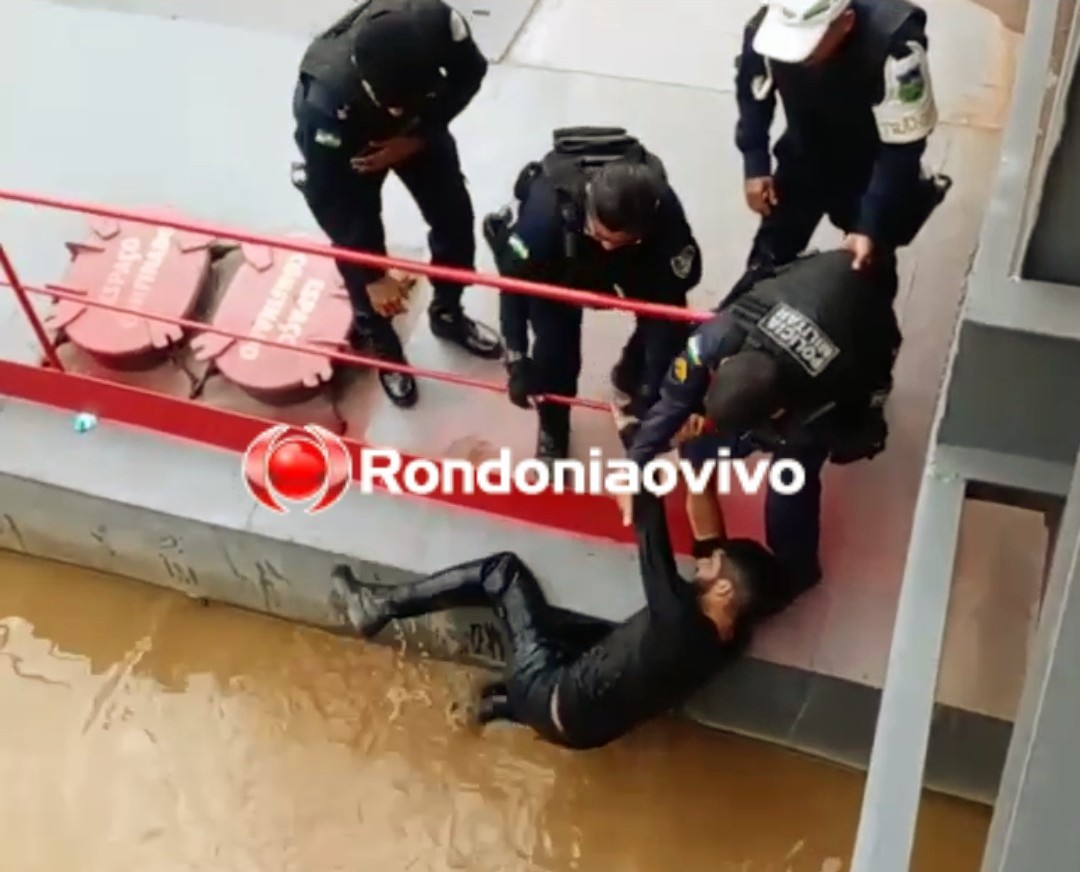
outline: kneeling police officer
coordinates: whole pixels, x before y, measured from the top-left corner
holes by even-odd
[[[938,118],[927,57],[926,12],[906,0],[769,0],[746,25],[742,52],[737,61],[736,92],[739,115],[735,140],[744,158],[745,192],[749,207],[763,217],[748,260],[748,273],[736,289],[752,284],[755,271],[788,262],[805,249],[824,214],[846,234],[845,246],[854,252],[856,268],[875,258],[884,278],[891,268],[894,280],[882,284],[883,292],[896,294],[895,249],[911,242],[947,192],[951,180],[922,171],[922,156]],[[778,95],[783,104],[787,127],[775,146],[777,165],[774,172],[768,146]]]
[[[386,254],[380,194],[388,172],[394,170],[412,196],[430,229],[429,242],[434,264],[474,269],[475,244],[472,205],[449,124],[477,94],[488,67],[462,16],[440,0],[361,0],[357,7],[317,38],[304,54],[294,98],[295,138],[307,164],[294,166],[294,179],[321,227],[334,245],[377,254]],[[403,311],[408,289],[383,271],[338,261],[354,311],[353,345],[392,362],[405,363],[404,351],[389,319]],[[463,314],[461,285],[436,279],[429,314],[432,333],[480,357],[497,359],[503,350],[495,334]],[[415,404],[418,392],[413,376],[380,370],[379,378],[391,401],[403,407]]]
[[[790,603],[792,592],[773,558],[760,544],[744,540],[731,540],[713,575],[687,582],[677,573],[662,501],[652,493],[635,496],[633,509],[646,607],[615,626],[599,623],[574,625],[549,605],[535,576],[517,555],[506,551],[450,568],[412,584],[388,585],[357,579],[346,565],[334,569],[334,585],[354,629],[370,639],[390,621],[461,607],[491,605],[504,626],[511,648],[504,677],[483,688],[478,714],[481,723],[503,718],[527,725],[550,742],[573,749],[591,749],[610,743],[644,722],[687,701],[707,680],[742,652],[756,623]]]
[[[486,217],[483,229],[501,275],[675,306],[685,306],[688,293],[700,282],[702,268],[699,249],[678,197],[668,183],[663,164],[622,128],[579,128],[555,130],[553,151],[522,169],[513,191],[518,204]],[[576,396],[581,366],[582,307],[504,291],[500,300],[501,331],[506,345],[510,398],[517,405],[528,409],[531,395]],[[635,329],[611,375],[614,387],[639,414],[652,405],[666,369],[691,332],[686,323],[638,316]],[[570,407],[540,401],[537,455],[543,459],[564,458],[569,451]],[[530,352],[529,327],[535,337]]]
[[[759,450],[802,465],[806,482],[798,493],[787,495],[770,489],[766,501],[766,542],[796,586],[803,590],[817,583],[821,575],[818,553],[820,524],[821,469],[828,460],[839,465],[874,457],[884,449],[888,433],[884,410],[901,337],[890,299],[875,286],[891,279],[870,265],[855,272],[852,252],[841,250],[811,255],[775,269],[694,333],[683,352],[675,358],[658,401],[640,424],[630,423],[621,432],[631,460],[643,465],[667,449],[692,416],[703,412],[710,432],[680,444],[680,453],[698,467],[725,448],[731,458],[743,458]],[[702,559],[722,544],[723,528],[713,531],[695,529],[695,556]]]

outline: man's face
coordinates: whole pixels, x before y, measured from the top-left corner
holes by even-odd
[[[642,238],[623,231],[613,231],[607,228],[593,216],[589,215],[586,220],[585,227],[585,233],[600,245],[606,251],[611,251],[640,243]]]
[[[855,24],[856,15],[854,10],[848,9],[837,20],[832,23],[817,47],[804,63],[806,66],[818,67],[824,64],[833,57],[849,36]]]

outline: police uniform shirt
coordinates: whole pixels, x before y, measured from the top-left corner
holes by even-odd
[[[625,297],[674,305],[684,305],[686,296],[701,280],[702,267],[699,249],[677,195],[669,186],[661,199],[656,232],[637,243],[608,252],[584,234],[584,225],[580,221],[570,229],[578,238],[581,271],[574,269],[575,264],[568,263],[565,238],[566,228],[554,188],[542,175],[532,182],[507,243],[507,255],[499,266],[505,274],[537,281],[569,283],[575,288],[605,293],[613,292]],[[575,281],[575,277],[589,276],[585,287]]]
[[[789,132],[803,141],[818,144],[817,155],[822,162],[834,157],[833,169],[842,170],[851,163],[848,153],[867,148],[874,150],[872,175],[862,198],[854,232],[879,239],[887,213],[907,196],[918,179],[927,139],[938,120],[927,56],[928,42],[925,30],[925,13],[913,5],[904,4],[910,11],[906,21],[892,34],[880,74],[879,84],[867,106],[851,106],[851,118],[843,130],[811,129],[813,121],[800,123],[800,107],[785,107]],[[736,72],[736,92],[739,115],[735,140],[743,157],[745,179],[771,176],[770,131],[775,114],[777,95],[776,79],[784,65],[765,59],[753,50],[752,42],[762,13],[758,13],[747,26]],[[865,27],[874,11],[864,2],[855,1],[856,31],[825,67],[845,62],[845,50],[853,52],[860,20]],[[805,78],[826,73],[795,67],[791,75]],[[805,118],[820,120],[828,114],[805,111]],[[869,142],[859,142],[863,137],[861,130],[869,131]],[[828,100],[828,93],[821,93],[821,100]]]
[[[319,40],[340,39],[349,43],[336,51],[341,63],[352,67],[335,74],[336,81],[314,79],[306,70],[310,56],[317,50],[319,39],[312,45],[301,69],[301,88],[307,92],[294,103],[298,144],[308,161],[324,157],[347,162],[371,142],[406,134],[420,135],[446,128],[474,98],[486,74],[488,64],[472,37],[467,23],[461,14],[440,0],[411,0],[426,25],[437,30],[426,43],[434,47],[433,68],[437,68],[441,83],[427,96],[417,114],[407,117],[396,116],[378,102],[377,95],[366,86],[351,62],[351,42],[355,37],[355,30],[335,37],[321,36]]]

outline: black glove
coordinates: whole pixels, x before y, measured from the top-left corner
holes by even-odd
[[[866,459],[871,459],[884,450],[888,436],[888,426],[881,408],[868,408],[856,418],[846,422],[834,432],[831,440],[830,459],[833,464],[842,465]]]
[[[507,364],[508,378],[508,394],[511,402],[518,407],[526,409],[531,408],[530,396],[533,392],[533,379],[530,359],[526,357],[521,357]]]

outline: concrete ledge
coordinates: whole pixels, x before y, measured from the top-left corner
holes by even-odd
[[[106,571],[174,590],[190,597],[217,601],[342,633],[345,623],[328,583],[331,566],[345,559],[389,582],[403,581],[475,555],[478,542],[492,550],[513,548],[534,567],[551,601],[559,607],[608,620],[620,620],[644,604],[632,549],[586,541],[402,498],[351,495],[323,517],[276,516],[254,508],[240,480],[235,455],[103,423],[88,434],[75,434],[67,414],[10,400],[0,407],[0,548]],[[687,715],[709,726],[739,732],[859,768],[867,765],[880,691],[861,685],[751,658],[721,675],[687,707]],[[942,708],[933,740],[928,784],[942,791],[992,802],[1010,725],[976,714]],[[503,660],[506,646],[492,615],[484,610],[465,610],[391,626],[382,641],[414,647],[438,657],[494,666]]]

